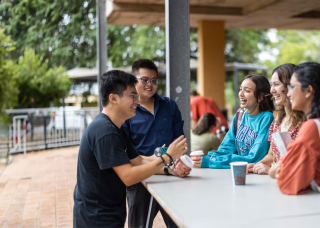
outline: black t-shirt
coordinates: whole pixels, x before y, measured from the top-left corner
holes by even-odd
[[[122,127],[120,129],[114,125],[107,115],[100,113],[89,126],[85,132],[81,140],[78,158],[77,171],[77,183],[74,192],[74,227],[124,227],[126,216],[126,187],[112,167],[114,167],[130,163],[130,159],[136,158],[139,154],[132,145],[128,136]]]

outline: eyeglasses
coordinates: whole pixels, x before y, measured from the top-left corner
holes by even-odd
[[[140,95],[138,94],[124,94],[123,92],[123,95],[127,95],[132,97],[133,98],[133,102],[136,102],[137,100],[140,101]]]
[[[290,92],[297,86],[303,86],[301,85],[287,85],[288,92]]]
[[[142,83],[143,84],[145,85],[149,83],[150,80],[151,82],[151,84],[154,85],[158,85],[159,81],[159,79],[155,78],[150,79],[146,77],[140,78],[142,77],[137,77]]]

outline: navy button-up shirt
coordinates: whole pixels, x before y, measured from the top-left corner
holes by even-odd
[[[183,126],[184,122],[181,117],[181,113],[176,104],[175,101],[167,97],[161,95],[155,94],[154,97],[154,115],[147,110],[143,107],[139,105],[136,110],[136,116],[129,119],[122,125],[130,137],[133,145],[138,150],[141,155],[146,156],[153,156],[155,148],[163,146],[164,143],[168,147],[173,141],[173,140],[184,134],[183,131]]]

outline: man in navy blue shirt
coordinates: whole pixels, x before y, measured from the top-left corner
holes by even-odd
[[[167,164],[170,160],[170,156],[174,159],[178,158],[187,151],[186,139],[182,136],[173,142],[169,147],[166,156],[149,161],[140,156],[131,143],[129,137],[121,125],[129,118],[135,116],[137,106],[139,99],[135,86],[137,80],[135,76],[121,71],[110,71],[102,75],[100,83],[100,96],[103,106],[102,112],[95,118],[86,130],[81,140],[78,158],[77,171],[77,183],[75,187],[74,194],[73,227],[124,227],[126,216],[126,186],[130,186],[143,180],[156,173],[163,174],[163,158]]]
[[[127,120],[123,125],[124,128],[130,137],[132,143],[138,152],[147,159],[154,160],[154,150],[158,147],[165,145],[169,145],[177,138],[183,134],[183,121],[181,117],[181,113],[174,100],[157,94],[158,84],[158,70],[156,66],[151,60],[145,59],[139,59],[133,63],[132,72],[138,80],[136,87],[137,91],[140,96],[140,101],[136,110],[136,116]],[[150,214],[150,218],[148,219],[148,214],[151,196],[142,184],[139,183],[127,188],[127,197],[129,213],[128,216],[128,227],[132,227],[136,228],[141,227],[146,227],[148,221],[148,227],[152,227],[154,218],[160,209],[167,227],[177,227],[176,225],[155,200],[153,200],[152,207]],[[177,175],[174,170],[168,169],[169,174]],[[184,172],[180,177],[188,175],[191,169]]]

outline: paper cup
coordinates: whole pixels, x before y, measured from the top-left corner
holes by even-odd
[[[194,158],[199,158],[196,165],[195,164],[195,168],[200,168],[199,163],[198,165],[198,161],[200,161],[200,165],[201,164],[203,156],[204,156],[203,150],[197,150],[199,151],[194,151],[190,153],[190,156]]]
[[[193,162],[191,158],[187,155],[184,155],[180,157],[180,159],[184,164],[185,165],[192,169],[193,167]]]
[[[246,179],[246,174],[247,166],[248,162],[234,162],[230,163],[232,177],[232,181],[234,185],[245,185]]]
[[[189,156],[185,155],[184,155],[179,158],[179,161],[175,167],[175,170],[174,170],[179,176],[184,174],[186,170],[192,169],[193,165],[193,162]]]
[[[197,150],[199,151],[194,151],[190,153],[190,156],[204,156],[203,150]]]

